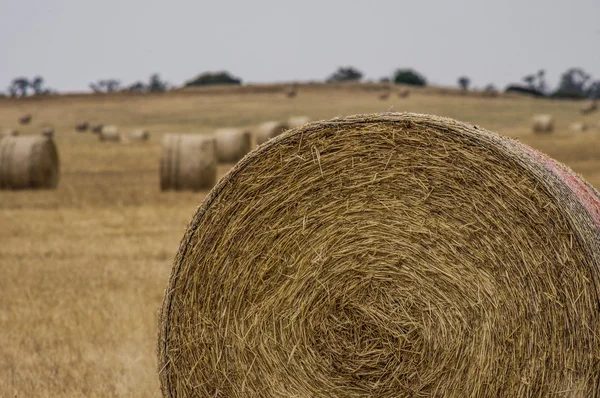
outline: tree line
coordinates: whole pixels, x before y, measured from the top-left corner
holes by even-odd
[[[525,75],[519,83],[510,84],[505,88],[505,92],[514,92],[527,94],[539,97],[582,99],[586,98],[600,99],[600,80],[595,80],[584,69],[575,67],[567,70],[561,76],[558,86],[551,90],[546,81],[546,75],[543,69],[533,73]],[[89,87],[94,93],[127,92],[163,92],[167,90],[177,88],[161,78],[159,74],[152,74],[147,82],[139,81],[123,86],[119,79],[103,79],[90,83]],[[56,94],[55,90],[45,87],[44,80],[40,75],[30,79],[23,77],[13,79],[7,90],[9,97],[24,97],[30,95],[43,95]],[[184,83],[183,87],[218,85],[242,85],[242,79],[233,75],[226,71],[205,72]],[[399,68],[391,75],[380,78],[379,82],[385,82],[418,86],[426,86],[428,82],[426,77],[412,68]],[[363,72],[352,66],[344,66],[338,68],[324,80],[328,83],[345,82],[361,82],[364,78]],[[462,90],[467,91],[471,88],[471,80],[468,76],[464,75],[457,78],[457,84]],[[491,83],[484,87],[484,91],[497,91],[496,87]]]

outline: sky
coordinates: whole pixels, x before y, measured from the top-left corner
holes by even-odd
[[[549,83],[555,86],[561,73],[570,67],[581,67],[600,80],[600,0],[392,0],[351,1],[315,0],[290,1],[280,0],[228,1],[180,0],[0,0],[0,91],[5,91],[13,78],[43,76],[48,87],[67,92],[87,91],[89,83],[100,79],[115,78],[126,84],[148,79],[151,74],[158,73],[170,83],[179,85],[205,71],[227,70],[247,83],[257,83],[323,80],[338,67],[350,65],[360,69],[369,80],[391,75],[396,68],[413,67],[434,84],[454,86],[459,76],[466,74],[478,88],[492,83],[500,88],[542,68],[546,70]]]

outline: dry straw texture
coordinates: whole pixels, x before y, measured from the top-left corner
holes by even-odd
[[[210,188],[215,184],[217,168],[216,165],[216,142],[213,136],[168,134],[163,137],[162,150],[162,156],[160,162],[160,185],[162,190],[198,190]]]
[[[532,125],[532,129],[534,133],[552,133],[554,129],[554,121],[552,115],[543,114],[533,116]]]
[[[141,142],[148,141],[150,138],[150,134],[147,130],[143,129],[136,129],[129,133],[128,138],[130,141],[137,142]]]
[[[246,129],[224,128],[215,131],[217,156],[218,162],[231,163],[236,162],[245,156],[251,150],[252,132]]]
[[[102,127],[99,136],[99,140],[102,142],[117,142],[121,141],[121,136],[117,126],[111,125],[107,125]]]
[[[201,205],[187,229],[175,261],[160,317],[159,368],[163,394],[169,397],[200,396],[235,397],[305,397],[550,396],[554,394],[581,397],[597,396],[600,379],[600,315],[598,308],[600,241],[597,193],[565,167],[519,143],[472,125],[432,116],[390,113],[349,117],[314,123],[287,132],[251,153],[218,183]]]
[[[262,144],[273,138],[277,136],[289,128],[287,123],[275,121],[269,121],[264,123],[263,123],[257,128],[255,138],[258,145]]]
[[[296,128],[308,123],[311,121],[311,118],[307,116],[291,116],[288,120],[287,122],[288,128]]]
[[[24,136],[22,137],[6,137],[0,140],[0,189],[53,189],[57,187],[59,180],[59,163],[58,154],[53,140],[42,136]]]

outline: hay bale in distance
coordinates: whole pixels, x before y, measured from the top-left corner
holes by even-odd
[[[20,137],[6,137],[0,140],[0,189],[53,189],[57,187],[60,173],[58,153],[53,140],[42,136],[24,136]]]
[[[5,129],[0,131],[0,139],[4,137],[13,136],[19,136],[19,131],[14,129]]]
[[[386,101],[388,100],[390,96],[390,92],[389,91],[385,91],[387,92],[380,93],[378,97],[380,99],[378,100]]]
[[[290,129],[292,128],[296,128],[310,122],[311,118],[307,116],[292,116],[288,119],[287,123]]]
[[[91,126],[91,132],[95,134],[99,134],[101,133],[104,126],[103,124],[99,123],[100,124],[95,124]]]
[[[40,134],[46,137],[49,138],[53,137],[55,132],[54,128],[50,126],[46,126],[45,128],[44,126]]]
[[[160,180],[161,190],[200,190],[210,188],[213,186],[216,180],[216,142],[214,137],[201,135],[190,135],[168,134],[163,137],[162,150],[162,155],[160,163]]]
[[[576,123],[572,123],[569,127],[569,130],[572,132],[584,132],[587,130],[587,126],[585,123],[581,122],[574,122]]]
[[[87,131],[89,127],[89,123],[84,121],[84,122],[77,123],[75,126],[75,130],[78,132],[85,132]],[[101,127],[100,130],[101,132]]]
[[[148,130],[142,129],[134,129],[128,136],[129,140],[133,142],[143,142],[148,141],[150,137],[150,132],[149,134]]]
[[[32,115],[28,113],[21,116],[20,116],[18,120],[20,124],[25,125],[29,124],[30,123],[32,119]]]
[[[298,92],[297,88],[290,88],[290,89],[286,91],[286,97],[291,99],[296,97]]]
[[[180,243],[160,316],[159,367],[163,396],[326,396],[330,397],[465,396],[549,396],[552,392],[569,391],[578,397],[599,395],[600,315],[598,311],[600,274],[600,218],[598,193],[567,168],[524,145],[478,127],[448,119],[424,115],[387,113],[335,119],[291,130],[255,150],[222,179],[201,204]]]
[[[256,131],[255,135],[256,143],[260,145],[277,136],[289,128],[287,124],[283,122],[275,121],[270,121],[260,124]]]
[[[581,109],[580,109],[582,114],[588,114],[593,112],[597,110],[598,106],[596,101],[594,100],[590,100],[583,105]]]
[[[121,140],[121,135],[118,130],[117,126],[111,125],[105,125],[107,126],[103,126],[100,132],[99,136],[99,140],[102,142],[120,142]]]
[[[218,162],[231,163],[236,162],[244,157],[252,149],[252,134],[250,130],[233,128],[223,128],[215,131],[216,145],[216,153]]]
[[[547,114],[540,114],[534,116],[532,122],[532,129],[534,133],[552,133],[554,129],[554,121],[552,116]]]
[[[397,91],[397,94],[399,98],[408,98],[410,95],[410,90],[405,88],[406,89],[401,89]]]

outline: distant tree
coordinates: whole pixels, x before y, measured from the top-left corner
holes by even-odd
[[[35,95],[40,95],[45,94],[45,91],[42,86],[43,86],[44,80],[41,76],[37,76],[31,80],[30,85],[30,86],[33,90]]]
[[[527,87],[531,89],[536,89],[535,85],[536,75],[532,74],[525,76],[522,80],[527,83]]]
[[[497,91],[497,90],[494,84],[490,83],[484,87],[484,91],[488,92],[492,92]]]
[[[600,80],[596,80],[590,84],[586,90],[586,94],[588,98],[593,99],[600,99]]]
[[[104,79],[99,81],[95,83],[90,83],[89,86],[95,93],[108,93],[118,91],[120,85],[120,81],[115,79]]]
[[[143,92],[147,90],[147,88],[145,84],[143,82],[139,81],[128,86],[125,90],[126,91],[139,92]]]
[[[10,90],[12,96],[16,96],[18,95],[23,97],[28,95],[28,89],[30,85],[28,79],[24,77],[18,77],[20,78],[16,78],[11,82],[11,86],[9,88],[9,92]]]
[[[164,81],[162,81],[159,75],[160,74],[155,74],[151,75],[149,83],[147,87],[149,92],[163,92],[167,90],[168,89],[168,85],[169,84]]]
[[[391,82],[391,78],[386,76],[387,77],[381,77],[379,80],[379,82],[383,83],[387,83]]]
[[[331,75],[327,78],[326,82],[330,83],[339,82],[356,81],[360,81],[363,77],[363,73],[354,67],[349,66],[347,67],[340,67]]]
[[[394,75],[394,82],[397,84],[405,84],[417,86],[426,86],[427,84],[426,78],[413,69],[397,69]]]
[[[468,90],[471,82],[469,78],[466,76],[462,76],[458,78],[458,84],[464,91]]]
[[[544,93],[545,94],[547,90],[547,85],[545,79],[545,71],[544,69],[540,69],[537,73],[537,84],[536,89],[540,92]]]
[[[199,86],[214,85],[240,85],[242,81],[238,78],[232,76],[226,71],[220,71],[218,72],[206,72],[199,75],[195,78],[185,83],[185,87]]]
[[[524,94],[530,95],[536,97],[543,97],[546,95],[535,88],[531,88],[526,86],[515,84],[511,84],[513,85],[510,85],[505,88],[505,92]]]
[[[579,99],[586,98],[587,94],[586,86],[591,77],[590,75],[585,72],[582,68],[571,68],[562,74],[558,87],[552,95],[553,97],[560,98],[566,98]]]

